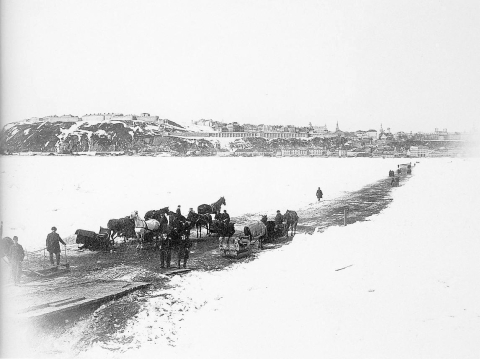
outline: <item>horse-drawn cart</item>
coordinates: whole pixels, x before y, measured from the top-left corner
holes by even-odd
[[[107,228],[100,227],[100,230],[98,234],[92,231],[78,229],[75,233],[77,237],[75,243],[84,245],[80,249],[98,250],[109,250],[114,245],[114,241],[111,237],[111,230]]]

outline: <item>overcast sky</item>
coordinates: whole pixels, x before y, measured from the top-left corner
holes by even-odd
[[[231,1],[219,0],[126,1],[80,0],[1,0],[1,124],[36,116],[114,112],[133,114],[145,112],[183,123],[204,118],[227,122],[308,125],[325,125],[333,131],[338,120],[341,130],[390,128],[394,131],[433,131],[437,128],[459,131],[470,130],[480,118],[480,1],[443,0],[439,1],[341,0],[316,1],[280,0]]]

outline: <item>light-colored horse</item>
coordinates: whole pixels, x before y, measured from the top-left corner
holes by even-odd
[[[137,249],[143,249],[144,237],[147,232],[157,232],[160,228],[160,222],[155,219],[150,219],[146,221],[140,218],[137,211],[133,211],[130,217],[135,221],[135,231],[138,241],[139,239],[139,244],[137,245]]]
[[[244,234],[249,237],[250,242],[255,241],[253,240],[258,240],[258,247],[259,249],[263,249],[263,241],[266,237],[267,233],[267,229],[265,224],[259,221],[260,222],[254,223],[244,227]]]

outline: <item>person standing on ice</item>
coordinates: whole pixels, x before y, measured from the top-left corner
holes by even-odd
[[[52,232],[47,235],[46,244],[46,248],[49,253],[50,259],[52,266],[54,265],[53,254],[55,254],[56,258],[56,266],[58,267],[60,263],[60,243],[64,244],[62,245],[66,245],[66,244],[61,238],[58,233],[56,233],[57,229],[55,226],[51,228]]]
[[[281,210],[277,210],[277,213],[274,220],[275,224],[275,228],[279,228],[283,223],[283,217],[280,211]]]
[[[18,237],[14,235],[13,240],[14,244],[10,247],[9,254],[9,259],[11,267],[14,284],[16,285],[20,283],[20,281],[22,270],[22,262],[25,256],[23,247],[18,243]]]
[[[316,196],[319,202],[322,199],[323,195],[323,193],[321,189],[320,188],[319,186],[316,193]]]

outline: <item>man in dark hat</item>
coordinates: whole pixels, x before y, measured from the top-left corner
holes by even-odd
[[[279,209],[278,211],[277,209],[277,213],[274,220],[275,224],[275,228],[277,228],[281,226],[283,222],[283,217]]]
[[[230,221],[230,217],[228,213],[227,214],[227,210],[224,210],[223,216],[222,217],[222,221],[226,224],[228,225]]]
[[[64,244],[62,245],[66,245],[66,244],[61,238],[58,233],[56,233],[57,229],[55,226],[51,228],[52,232],[47,235],[46,244],[47,251],[49,252],[50,260],[50,261],[53,267],[54,264],[53,255],[54,253],[56,257],[56,266],[58,267],[60,263],[60,243]]]
[[[179,219],[182,215],[181,212],[181,207],[179,204],[176,211],[176,215]]]
[[[18,242],[18,237],[14,235],[13,240],[14,244],[10,247],[9,256],[9,260],[11,267],[14,284],[16,285],[20,283],[20,281],[22,270],[22,262],[24,259],[24,250],[22,246]]]

